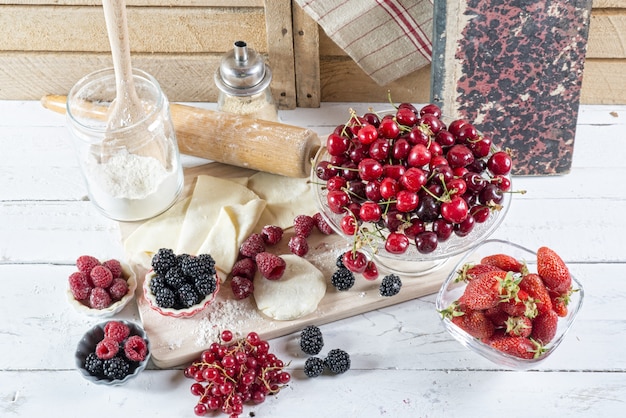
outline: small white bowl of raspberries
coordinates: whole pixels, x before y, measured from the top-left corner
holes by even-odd
[[[71,273],[68,278],[67,298],[70,304],[79,312],[88,316],[104,318],[113,316],[121,311],[133,298],[137,286],[136,275],[128,265],[115,259],[100,260],[90,255],[81,255],[76,262],[77,270]]]
[[[76,366],[84,378],[95,384],[108,385],[119,385],[124,384],[145,369],[151,355],[149,341],[142,327],[134,323],[121,320],[112,320],[96,325],[84,334],[77,346],[75,356]]]

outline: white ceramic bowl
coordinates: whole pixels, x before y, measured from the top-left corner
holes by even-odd
[[[208,295],[197,304],[185,309],[162,308],[157,304],[156,299],[150,288],[150,282],[156,275],[155,271],[150,271],[145,278],[143,286],[143,293],[151,308],[162,315],[175,318],[189,318],[196,315],[205,309],[215,300],[220,288],[220,280],[216,272],[216,288],[214,292]]]
[[[136,276],[133,270],[125,263],[120,263],[122,267],[123,275],[126,279],[128,286],[128,291],[123,298],[113,303],[105,309],[95,309],[80,301],[75,299],[69,287],[67,288],[66,293],[68,301],[73,308],[78,312],[87,316],[101,318],[106,318],[111,317],[120,312],[134,297],[137,286]]]
[[[453,233],[448,240],[438,243],[437,247],[433,252],[425,254],[419,252],[413,242],[404,254],[393,254],[386,251],[384,247],[384,239],[390,232],[386,229],[381,230],[381,237],[372,237],[372,247],[365,246],[361,248],[379,265],[383,266],[390,271],[406,276],[417,276],[429,273],[443,265],[449,258],[467,251],[486,239],[497,229],[504,219],[511,203],[511,193],[504,193],[504,198],[501,204],[502,208],[491,212],[488,219],[482,223],[476,223],[472,231],[464,237],[460,237]],[[344,237],[350,243],[354,240],[353,236],[348,235],[343,232],[340,225],[344,214],[337,214],[331,211],[328,205],[326,197],[328,193],[324,186],[324,182],[317,177],[315,169],[320,161],[329,161],[330,157],[324,146],[318,152],[314,161],[311,176],[315,200],[322,215],[336,233]],[[376,229],[370,225],[369,230]],[[363,225],[368,228],[368,223]]]
[[[573,292],[569,303],[567,316],[559,318],[557,331],[553,340],[544,347],[545,351],[540,357],[533,359],[523,359],[502,352],[493,348],[472,336],[457,326],[448,318],[442,316],[442,322],[446,330],[458,341],[464,346],[500,366],[518,370],[525,370],[535,367],[554,353],[571,327],[582,305],[584,294],[583,285],[572,275],[572,287],[578,291]],[[438,312],[447,308],[462,295],[466,285],[465,281],[457,281],[458,273],[466,263],[478,263],[484,256],[501,253],[510,255],[527,264],[530,272],[536,272],[536,253],[531,250],[507,241],[494,239],[485,241],[470,251],[461,259],[443,284],[437,296],[436,303],[436,308]]]
[[[132,322],[120,320],[115,321],[125,323],[130,329],[130,335],[139,335],[146,341],[148,348],[148,352],[146,358],[142,361],[138,363],[131,363],[131,373],[122,379],[116,380],[111,380],[105,377],[91,375],[85,368],[85,360],[90,353],[95,351],[95,347],[104,338],[104,328],[108,321],[96,325],[86,332],[79,342],[75,354],[75,359],[76,367],[84,378],[89,381],[96,384],[113,386],[118,385],[122,385],[138,375],[142,371],[145,369],[151,356],[150,344],[145,332],[142,327]]]

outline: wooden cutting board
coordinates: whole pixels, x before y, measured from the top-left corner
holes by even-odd
[[[335,234],[326,236],[316,230],[308,239],[310,249],[306,258],[323,272],[328,281],[326,294],[315,312],[305,317],[289,321],[276,321],[265,316],[257,310],[253,298],[242,300],[235,299],[230,289],[229,280],[222,285],[216,299],[206,310],[191,318],[174,318],[163,316],[151,308],[143,295],[142,286],[147,269],[138,265],[132,265],[138,276],[138,286],[136,298],[140,316],[151,345],[152,359],[155,365],[162,368],[184,365],[192,361],[213,342],[217,340],[222,330],[229,329],[239,336],[244,336],[251,331],[258,332],[265,340],[294,333],[311,324],[320,325],[399,303],[437,292],[442,283],[457,263],[459,256],[447,260],[432,273],[410,278],[402,277],[403,285],[399,294],[392,297],[381,297],[378,288],[381,278],[389,272],[381,270],[380,279],[368,282],[359,275],[353,288],[343,292],[337,291],[330,283],[330,277],[336,269],[335,262],[339,254],[349,248],[349,242]],[[217,163],[212,163],[186,170],[185,176],[186,184],[182,198],[191,193],[194,180],[200,174],[226,177],[237,177],[251,175],[253,171]],[[294,234],[288,229],[279,245],[272,248],[272,252],[288,254],[287,240]],[[141,224],[138,223],[121,223],[121,231],[124,239]]]
[[[435,2],[431,100],[441,105],[444,115],[470,120],[498,146],[512,150],[514,174],[529,175],[566,174],[571,167],[591,11],[592,0],[543,0],[520,2],[504,0],[443,0]]]

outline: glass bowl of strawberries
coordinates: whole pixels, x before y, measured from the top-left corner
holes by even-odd
[[[436,308],[447,331],[463,345],[500,366],[518,370],[525,370],[535,367],[551,355],[561,343],[572,325],[582,305],[584,293],[581,283],[573,276],[560,256],[553,250],[544,246],[534,251],[504,240],[491,239],[485,241],[467,253],[458,263],[441,287],[436,300]]]
[[[502,222],[510,206],[512,160],[508,152],[499,150],[488,136],[478,131],[472,123],[463,119],[453,120],[444,117],[439,107],[431,103],[419,109],[408,103],[401,103],[391,111],[369,112],[360,116],[352,112],[346,123],[336,127],[315,156],[311,177],[316,201],[321,213],[332,228],[352,245],[343,262],[352,272],[369,274],[368,269],[379,265],[392,272],[412,276],[426,274],[442,266],[447,260],[468,250],[490,236]]]

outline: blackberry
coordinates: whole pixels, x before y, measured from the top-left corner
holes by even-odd
[[[353,272],[344,267],[339,269],[335,271],[331,277],[331,283],[337,290],[341,291],[345,291],[350,289],[354,285],[355,281],[355,277]]]
[[[158,294],[161,290],[167,287],[166,280],[165,282],[165,277],[162,275],[155,275],[150,282],[149,286],[150,290],[154,295]]]
[[[398,294],[401,288],[402,284],[401,280],[396,274],[391,274],[384,277],[380,285],[379,290],[381,296],[389,297]]]
[[[182,259],[180,264],[183,274],[190,277],[195,277],[199,276],[203,274],[211,274],[216,272],[214,268],[215,262],[211,255],[207,254],[201,254],[195,257],[192,256]]]
[[[169,269],[177,264],[177,257],[171,249],[161,248],[153,257],[151,263],[153,268],[155,272],[159,274],[164,275]]]
[[[94,351],[86,357],[84,366],[88,373],[94,376],[101,376],[103,373],[103,360],[97,357]]]
[[[318,357],[309,357],[305,362],[304,368],[304,372],[307,377],[318,377],[323,373],[325,365],[324,360]]]
[[[108,360],[104,360],[103,365],[103,372],[104,376],[112,380],[119,380],[124,378],[129,374],[130,366],[126,359],[122,357],[114,357]]]
[[[340,374],[345,372],[350,369],[351,362],[348,353],[343,350],[339,349],[332,349],[327,355],[324,361],[327,368],[332,372],[336,374]]]
[[[346,268],[343,262],[343,254],[340,254],[337,258],[335,264],[337,268]]]
[[[215,291],[216,287],[216,280],[215,276],[209,273],[204,273],[194,278],[194,284],[196,289],[200,295],[205,296],[211,294]]]
[[[183,308],[188,308],[198,303],[201,299],[199,295],[193,286],[185,282],[178,290],[178,294],[179,300]]]
[[[300,346],[303,352],[310,355],[314,355],[318,354],[321,350],[324,344],[323,337],[321,331],[317,326],[313,325],[309,325],[302,330],[300,336]]]
[[[179,266],[175,266],[169,270],[165,275],[165,281],[167,285],[171,288],[175,290],[180,289],[183,285],[187,283],[187,282],[181,268]]]
[[[154,294],[155,296],[157,305],[162,308],[175,308],[177,300],[176,295],[172,289],[164,287]]]

